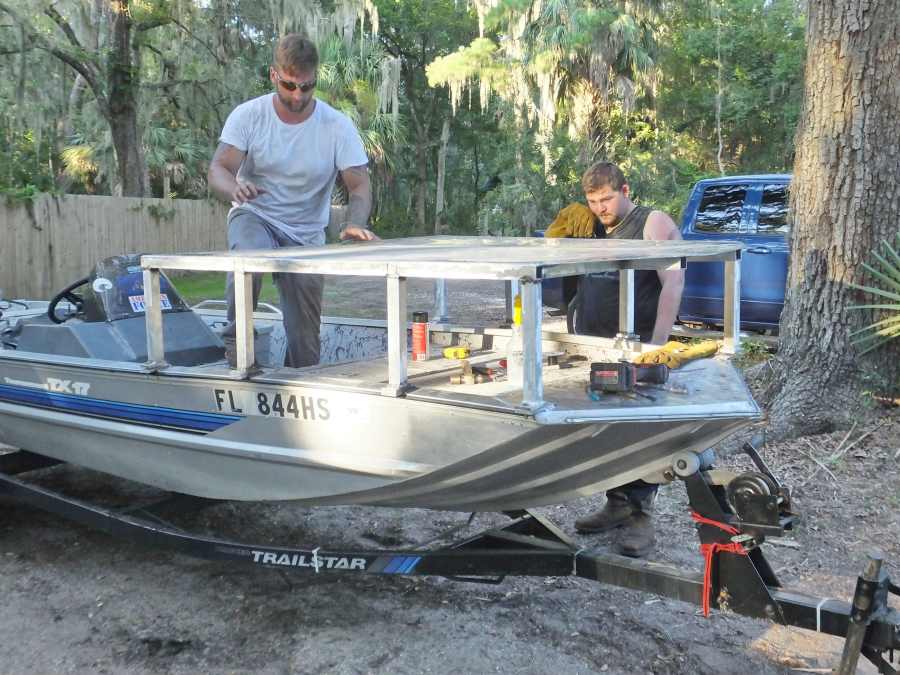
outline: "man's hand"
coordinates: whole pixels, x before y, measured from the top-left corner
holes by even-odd
[[[241,204],[250,201],[267,192],[264,188],[256,186],[253,182],[236,179],[234,188],[231,193],[231,201]]]
[[[375,233],[368,229],[352,225],[347,225],[341,229],[340,236],[340,240],[374,241],[380,239]]]

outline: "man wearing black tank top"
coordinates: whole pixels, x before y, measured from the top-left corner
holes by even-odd
[[[600,162],[590,167],[583,176],[582,183],[589,208],[599,221],[606,239],[680,240],[681,235],[673,220],[665,213],[637,205],[632,201],[629,187],[621,170],[614,163]],[[576,521],[576,530],[587,533],[600,532],[622,528],[616,549],[622,554],[634,557],[644,557],[654,547],[655,535],[649,511],[659,485],[638,481],[607,491],[607,502],[602,510]],[[683,270],[662,270],[658,271],[636,271],[635,276],[635,330],[644,342],[661,345],[667,341],[679,308],[684,282]],[[585,275],[581,280],[576,298],[575,333],[614,338],[618,330],[618,272]]]

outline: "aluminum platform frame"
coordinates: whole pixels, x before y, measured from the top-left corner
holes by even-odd
[[[243,379],[253,374],[252,273],[297,273],[384,277],[387,285],[388,379],[381,395],[397,397],[407,392],[407,329],[406,282],[408,278],[502,280],[515,283],[522,298],[522,329],[523,339],[522,408],[533,413],[544,406],[541,360],[542,279],[609,271],[619,271],[619,347],[635,352],[641,349],[634,332],[634,270],[684,269],[688,261],[724,261],[724,353],[736,353],[740,347],[740,242],[641,241],[434,236],[307,248],[301,247],[274,250],[142,256],[147,326],[148,360],[144,367],[152,373],[168,368],[162,336],[162,309],[160,297],[160,269],[224,272],[234,274],[237,370]]]
[[[116,536],[123,536],[147,545],[164,547],[201,559],[223,561],[293,572],[385,574],[409,576],[437,576],[476,583],[501,583],[506,576],[562,577],[574,576],[611,585],[651,593],[668,598],[845,638],[844,650],[836,674],[849,675],[855,673],[860,655],[869,659],[883,675],[900,675],[894,664],[895,651],[900,650],[900,612],[889,606],[889,595],[900,595],[900,587],[890,582],[880,554],[870,554],[851,603],[783,590],[757,544],[789,527],[790,517],[780,517],[766,525],[741,522],[707,472],[695,467],[673,467],[686,483],[692,510],[707,521],[738,526],[747,553],[738,555],[725,552],[710,556],[708,576],[659,563],[579,548],[552,521],[527,510],[507,514],[512,521],[437,549],[384,550],[341,550],[315,546],[299,547],[256,545],[192,534],[167,524],[155,512],[173,506],[180,512],[207,507],[221,502],[183,495],[145,505],[135,505],[114,510],[91,504],[21,480],[16,476],[62,463],[25,450],[0,455],[0,496],[4,496]],[[727,545],[736,539],[718,527],[700,524],[700,542]],[[757,462],[759,455],[752,445],[744,450]]]

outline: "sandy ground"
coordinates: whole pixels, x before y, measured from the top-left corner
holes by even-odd
[[[754,673],[821,672],[836,664],[842,643],[834,638],[719,613],[705,620],[694,606],[574,578],[509,578],[497,586],[475,585],[435,578],[296,573],[203,561],[121,540],[25,506],[0,503],[0,673],[538,673]],[[885,409],[870,426],[768,447],[764,456],[794,489],[797,508],[804,515],[791,539],[764,547],[785,587],[848,600],[868,549],[884,549],[894,576],[900,578],[900,413]],[[294,546],[412,547],[465,520],[464,514],[368,508],[301,508],[291,504],[223,504],[172,519],[179,527],[254,542],[278,542]],[[682,485],[664,486],[656,505],[658,544],[653,558],[697,570],[701,563]],[[41,471],[34,480],[77,496],[115,504],[150,495],[147,489],[73,467],[58,467]],[[496,292],[459,287],[453,301],[502,319],[504,302]],[[572,520],[603,504],[601,496],[539,510],[572,534]],[[614,535],[575,537],[580,546],[609,549]],[[471,532],[503,521],[503,517],[484,513],[475,519]],[[427,304],[429,288],[421,287],[409,305]],[[723,464],[750,469],[747,458],[730,457]]]

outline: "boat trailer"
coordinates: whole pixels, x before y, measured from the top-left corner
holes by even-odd
[[[686,483],[693,519],[697,522],[705,567],[701,574],[657,563],[580,548],[549,519],[526,510],[506,513],[511,522],[437,549],[413,550],[335,550],[246,544],[187,533],[159,518],[159,512],[183,513],[221,503],[215,500],[176,494],[164,500],[117,509],[97,506],[22,480],[20,475],[63,463],[23,449],[0,455],[0,494],[102,531],[152,545],[163,546],[197,558],[236,562],[288,571],[320,573],[338,572],[419,576],[431,575],[476,583],[500,583],[506,576],[579,577],[699,605],[707,616],[711,608],[845,638],[842,657],[836,673],[844,675],[855,673],[860,656],[865,656],[885,675],[900,675],[900,664],[895,663],[895,651],[900,652],[900,611],[889,606],[889,595],[900,595],[900,587],[890,581],[880,553],[872,553],[857,583],[851,603],[784,590],[759,547],[767,537],[782,537],[793,523],[789,491],[780,485],[750,442],[743,449],[759,468],[722,482],[722,472],[702,467],[697,456],[687,452],[673,463],[672,474]]]

